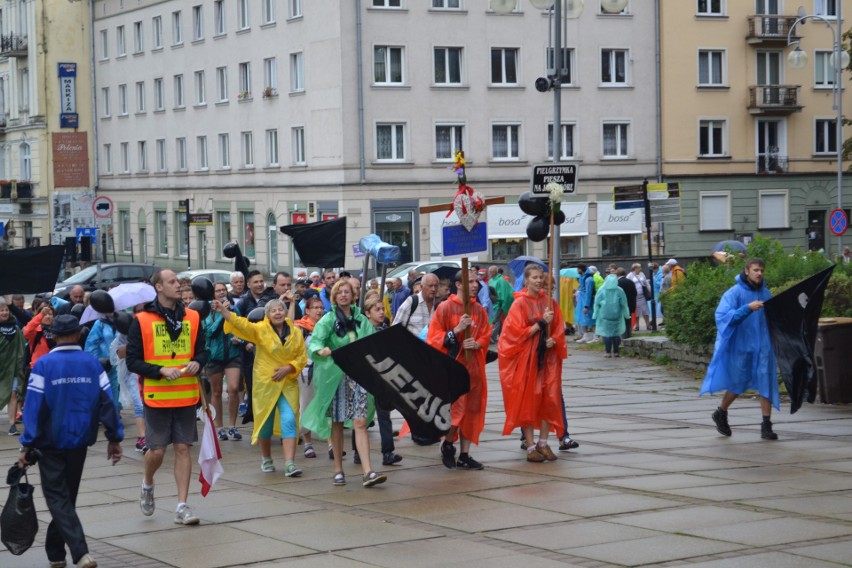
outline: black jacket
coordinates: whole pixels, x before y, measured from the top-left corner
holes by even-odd
[[[637,291],[634,283],[625,276],[618,278],[618,285],[624,292],[626,296],[628,308],[631,313],[635,312],[637,300]]]

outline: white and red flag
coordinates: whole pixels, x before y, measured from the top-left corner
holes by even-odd
[[[222,456],[214,423],[210,410],[206,408],[203,414],[203,431],[198,460],[200,468],[199,481],[202,485],[201,494],[205,497],[224,471],[220,462]]]

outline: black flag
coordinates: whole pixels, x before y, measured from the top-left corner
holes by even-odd
[[[336,219],[308,224],[288,225],[280,227],[281,232],[289,236],[304,266],[315,266],[325,268],[342,267],[345,263],[346,227],[346,217],[341,217]]]
[[[51,292],[55,289],[59,274],[65,249],[64,245],[53,245],[24,249],[18,249],[0,252],[0,294],[31,294]]]
[[[366,337],[333,351],[332,356],[336,364],[349,376],[377,398],[393,406],[404,416],[412,430],[420,435],[439,437],[446,434],[451,425],[450,414],[451,403],[470,390],[470,379],[467,369],[460,363],[428,345],[406,330],[404,326],[398,325]]]
[[[818,327],[818,321],[823,303],[825,291],[834,267],[833,265],[793,286],[764,303],[765,313],[778,365],[791,400],[791,414],[795,413],[801,406],[804,400],[810,403],[814,402],[817,390],[816,370],[814,356],[814,350]]]

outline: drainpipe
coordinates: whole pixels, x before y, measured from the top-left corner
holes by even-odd
[[[363,56],[362,49],[363,45],[362,24],[362,4],[361,0],[355,0],[356,20],[356,40],[358,96],[359,162],[359,182],[363,184],[366,180],[365,145],[364,114],[364,96],[363,73]]]
[[[90,76],[92,99],[92,107],[91,111],[92,117],[92,133],[94,176],[94,184],[95,193],[97,193],[99,186],[99,150],[97,120],[98,113],[96,79],[96,62],[94,24],[94,1],[89,1],[89,25],[90,47]]]
[[[656,91],[656,131],[657,153],[657,178],[658,182],[663,182],[662,159],[662,115],[661,108],[662,104],[661,99],[661,23],[660,0],[655,0],[655,63],[656,67],[655,71],[656,77],[655,83]],[[657,248],[657,254],[660,254],[660,244],[664,238],[665,223],[657,223],[658,227],[657,232],[658,243]],[[648,250],[650,259],[653,248],[650,232],[649,235]],[[651,316],[655,318],[656,313]]]

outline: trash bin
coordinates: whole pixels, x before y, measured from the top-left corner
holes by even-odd
[[[852,341],[852,318],[821,318],[819,322],[815,350],[819,397],[821,402],[827,404],[840,404],[852,403]]]

